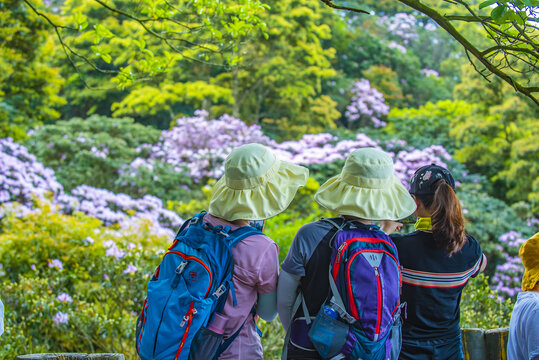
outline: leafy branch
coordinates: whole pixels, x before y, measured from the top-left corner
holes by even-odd
[[[466,55],[476,70],[489,82],[489,75],[493,74],[511,85],[516,91],[525,95],[539,106],[539,100],[536,95],[539,91],[539,86],[529,85],[533,76],[537,77],[539,70],[539,28],[534,24],[538,20],[533,15],[537,7],[536,0],[516,0],[510,3],[499,0],[486,0],[480,5],[480,9],[497,3],[496,7],[492,10],[490,16],[479,16],[464,0],[443,0],[465,10],[469,15],[444,14],[432,7],[426,5],[418,0],[398,0],[403,4],[416,10],[430,18],[434,21],[464,47]],[[466,38],[460,31],[456,29],[452,22],[459,22],[474,23],[481,26],[486,36],[492,40],[495,44],[485,49],[479,49]],[[320,0],[326,5],[333,8],[356,12],[367,12],[361,9],[337,6],[332,0]],[[482,69],[478,68],[473,59],[482,65]]]

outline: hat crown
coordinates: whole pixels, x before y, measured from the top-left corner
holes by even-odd
[[[425,195],[434,194],[437,188],[436,184],[438,180],[443,180],[450,185],[455,192],[455,181],[449,170],[446,169],[433,163],[433,164],[421,167],[414,174],[410,182],[410,193],[416,195]]]
[[[244,180],[261,177],[267,173],[274,165],[277,159],[271,151],[262,145],[254,143],[243,145],[233,150],[225,160],[225,175],[227,179],[234,180]]]
[[[363,148],[354,151],[348,156],[342,171],[342,175],[352,176],[360,178],[375,179],[387,179],[393,177],[393,164],[392,159],[388,154],[374,148]]]

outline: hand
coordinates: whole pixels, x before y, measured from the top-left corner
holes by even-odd
[[[396,231],[400,231],[403,225],[404,224],[399,222],[388,220],[382,220],[380,223],[380,227],[382,231],[389,235],[390,234]]]

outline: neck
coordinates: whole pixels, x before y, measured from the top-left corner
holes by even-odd
[[[249,220],[242,219],[232,220],[234,221],[229,221],[219,217],[216,217],[220,220],[228,224],[230,224],[243,227],[244,226],[248,226],[249,224]]]
[[[532,289],[528,291],[530,291],[539,293],[539,283],[537,283],[535,287]]]

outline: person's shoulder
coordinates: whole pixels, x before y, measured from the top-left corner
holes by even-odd
[[[325,221],[324,222],[323,219],[317,221],[305,224],[298,230],[297,235],[298,236],[305,236],[313,234],[313,233],[328,232],[334,226],[330,223]]]
[[[466,234],[467,240],[462,249],[464,253],[477,254],[482,252],[481,247],[479,243],[472,235],[468,234]]]
[[[390,238],[394,241],[407,241],[405,240],[411,241],[415,240],[423,236],[421,231],[415,231],[410,233],[405,234],[399,233],[394,233],[390,234]]]

